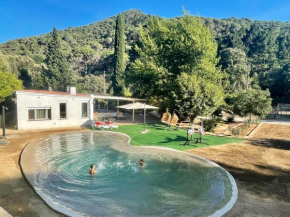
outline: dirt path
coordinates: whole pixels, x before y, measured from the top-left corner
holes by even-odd
[[[249,140],[243,143],[222,145],[213,147],[189,150],[189,152],[205,157],[219,164],[229,171],[235,178],[238,186],[239,192],[238,200],[231,211],[224,216],[228,217],[251,216],[255,217],[280,216],[290,216],[290,126],[280,126],[267,124],[263,124],[257,133]],[[64,129],[41,131],[33,131],[25,132],[14,131],[20,135],[13,138],[9,139],[9,144],[5,146],[0,146],[0,206],[14,216],[29,217],[58,217],[62,216],[49,209],[26,182],[21,174],[18,162],[21,151],[29,141],[38,138],[57,133],[63,133],[71,131],[84,131],[87,129],[75,128]]]
[[[280,217],[290,216],[290,127],[273,125],[267,124],[263,124],[257,133],[253,136],[251,140],[238,144],[231,144],[206,148],[191,150],[189,152],[209,159],[219,164],[229,171],[234,177],[237,183],[239,191],[238,199],[232,210],[224,216],[230,217],[247,216],[264,216],[282,216]]]
[[[63,129],[42,131],[8,131],[8,135],[12,133],[17,133],[14,138],[9,139],[9,144],[5,146],[0,146],[0,206],[13,216],[24,217],[57,217],[64,216],[56,213],[46,206],[46,204],[36,195],[32,189],[27,183],[23,177],[20,170],[19,165],[19,157],[22,150],[28,142],[41,137],[53,134],[62,133],[73,131],[84,131],[88,129],[74,128]]]

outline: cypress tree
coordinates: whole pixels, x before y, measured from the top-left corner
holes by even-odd
[[[125,58],[125,44],[124,25],[123,20],[121,14],[118,14],[117,18],[116,19],[115,40],[114,51],[114,72],[112,78],[112,85],[114,93],[114,95],[119,95],[122,91],[124,84],[124,72],[126,67]]]
[[[45,62],[48,68],[44,70],[44,79],[46,86],[50,86],[55,90],[65,90],[67,85],[69,85],[73,80],[72,76],[72,72],[70,69],[67,59],[61,50],[61,43],[60,38],[56,29],[54,27],[51,35],[51,39],[49,40],[47,49],[46,58]]]

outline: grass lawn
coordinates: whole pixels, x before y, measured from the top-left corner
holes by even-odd
[[[190,145],[183,146],[186,140],[186,130],[180,129],[177,131],[171,130],[167,130],[166,126],[162,124],[147,124],[146,127],[147,130],[151,130],[146,134],[141,134],[140,131],[143,130],[143,125],[140,124],[136,125],[127,125],[119,126],[119,129],[115,129],[112,131],[120,132],[129,135],[131,138],[131,145],[135,145],[140,146],[144,145],[149,146],[158,146],[171,148],[179,150],[184,150],[196,148],[205,147],[230,143],[234,143],[243,141],[242,139],[229,137],[221,137],[208,135],[204,135],[203,138],[206,139],[201,141],[204,143],[195,143],[196,139],[190,143]],[[198,138],[198,133],[195,133],[193,138]]]

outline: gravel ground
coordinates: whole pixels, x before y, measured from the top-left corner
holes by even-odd
[[[238,186],[239,192],[238,200],[232,209],[225,216],[229,217],[272,216],[290,216],[290,130],[289,126],[281,125],[273,125],[264,123],[252,138],[243,143],[222,145],[213,147],[188,150],[188,152],[207,158],[219,164],[229,171],[235,178]],[[18,136],[12,136],[9,140],[9,144],[5,146],[0,146],[0,205],[14,217],[34,217],[38,216],[45,217],[60,217],[61,215],[56,213],[46,206],[42,200],[38,197],[24,179],[21,173],[18,162],[21,151],[29,141],[53,134],[75,131],[84,131],[88,129],[74,128],[66,128],[68,129],[28,131],[7,131],[8,134],[18,133]]]

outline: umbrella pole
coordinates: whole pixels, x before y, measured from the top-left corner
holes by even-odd
[[[145,129],[146,119],[146,111],[145,102],[144,105],[144,131],[145,133]]]

